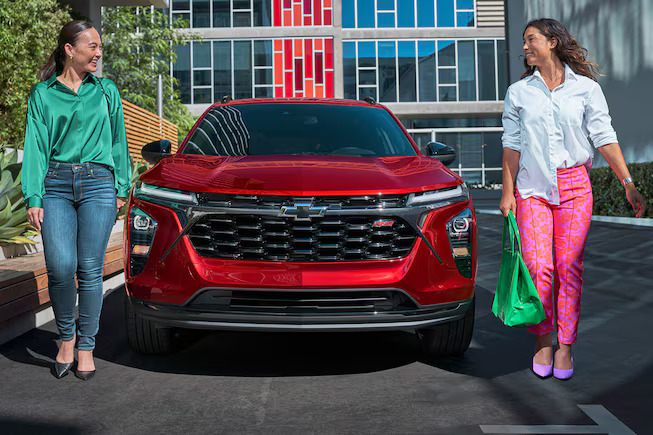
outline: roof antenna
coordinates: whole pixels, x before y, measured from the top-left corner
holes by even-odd
[[[369,104],[376,104],[376,103],[375,99],[371,96],[366,96],[363,100]]]
[[[232,97],[229,95],[227,95],[222,97],[221,102],[223,104],[230,103],[228,102],[232,101]]]

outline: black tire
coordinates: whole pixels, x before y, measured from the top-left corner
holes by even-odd
[[[144,318],[135,311],[129,297],[125,295],[125,313],[128,341],[131,347],[137,352],[147,354],[162,354],[172,352],[175,348],[175,330],[172,328],[158,326],[155,322]]]
[[[431,327],[419,329],[417,333],[421,349],[424,355],[429,358],[434,358],[450,356],[462,356],[469,347],[473,332],[475,305],[475,298],[473,298],[470,308],[461,319]]]

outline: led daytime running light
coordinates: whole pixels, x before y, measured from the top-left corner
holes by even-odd
[[[165,189],[160,188],[142,183],[138,191],[139,194],[150,196],[150,197],[183,202],[192,203],[196,203],[195,196],[191,193],[184,193],[180,191],[176,191]]]
[[[411,206],[443,202],[454,199],[467,200],[469,196],[468,190],[466,184],[462,183],[453,189],[431,191],[418,194],[414,193],[409,196],[406,205]]]

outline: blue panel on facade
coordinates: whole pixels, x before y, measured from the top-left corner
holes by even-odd
[[[456,5],[457,9],[470,9],[470,10],[474,9],[474,0],[456,0]]]
[[[398,62],[399,84],[399,102],[413,102],[417,101],[416,78],[416,60],[415,41],[398,41]]]
[[[507,71],[506,73],[507,65],[507,58],[506,51],[505,40],[497,40],[497,72],[498,88],[499,92],[498,99],[503,100],[505,96],[508,84]]]
[[[435,4],[434,0],[417,0],[417,23],[418,27],[435,27]]]
[[[220,101],[224,96],[233,95],[232,86],[231,41],[213,41],[214,69],[214,101]]]
[[[396,102],[397,98],[396,93],[397,89],[396,76],[396,45],[394,41],[390,42],[384,41],[378,43],[378,48],[379,56],[378,60],[379,86],[379,100],[383,102]]]
[[[455,41],[451,40],[439,40],[438,43],[438,66],[455,66]]]
[[[475,65],[476,61],[475,48],[475,43],[472,39],[471,41],[458,41],[458,75],[459,97],[459,101],[472,101],[476,100],[476,80]]]
[[[435,41],[418,41],[419,76],[419,97],[420,101],[436,101],[436,79],[435,75],[436,71],[435,45]]]
[[[376,42],[372,41],[359,41],[358,44],[358,67],[376,67]]]
[[[343,42],[343,71],[344,93],[344,98],[349,99],[356,99],[356,55],[355,42]]]
[[[173,75],[179,82],[179,89],[182,104],[191,104],[191,92],[190,77],[191,71],[190,67],[191,63],[190,54],[190,44],[185,45],[180,45],[176,46],[176,61],[173,67]]]
[[[377,10],[380,11],[395,11],[395,0],[377,0]],[[397,0],[399,2],[404,1],[406,0]]]
[[[474,13],[472,12],[459,12],[456,14],[457,18],[457,27],[474,27]]]
[[[231,4],[230,0],[213,0],[213,27],[231,27]]]
[[[193,10],[192,15],[193,23],[193,28],[201,28],[210,27],[210,2],[207,0],[193,0]]]
[[[479,81],[479,100],[496,100],[495,63],[495,57],[494,40],[478,40],[478,59]]]
[[[373,28],[375,24],[374,13],[375,15],[375,7],[374,0],[357,0],[358,14],[358,19],[357,28]]]
[[[376,27],[383,28],[394,28],[395,26],[395,13],[383,13],[379,12],[377,17],[378,21],[378,26]]]
[[[415,0],[397,0],[397,19],[398,27],[415,27]]]
[[[438,27],[455,27],[454,8],[454,0],[437,0],[437,23]]]
[[[355,0],[342,0],[342,22],[343,28],[355,28],[356,23],[355,22]]]
[[[252,68],[251,59],[252,41],[234,41],[234,98],[236,99],[252,97]]]
[[[193,68],[210,67],[211,65],[211,42],[201,42],[193,41]]]

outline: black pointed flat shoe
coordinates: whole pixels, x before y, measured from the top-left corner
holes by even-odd
[[[70,363],[60,363],[55,360],[54,370],[54,374],[57,379],[60,379],[67,375],[70,371],[73,366],[74,362],[74,361]]]
[[[84,381],[89,380],[95,375],[96,370],[88,371],[82,371],[78,370],[75,372],[75,376]]]

